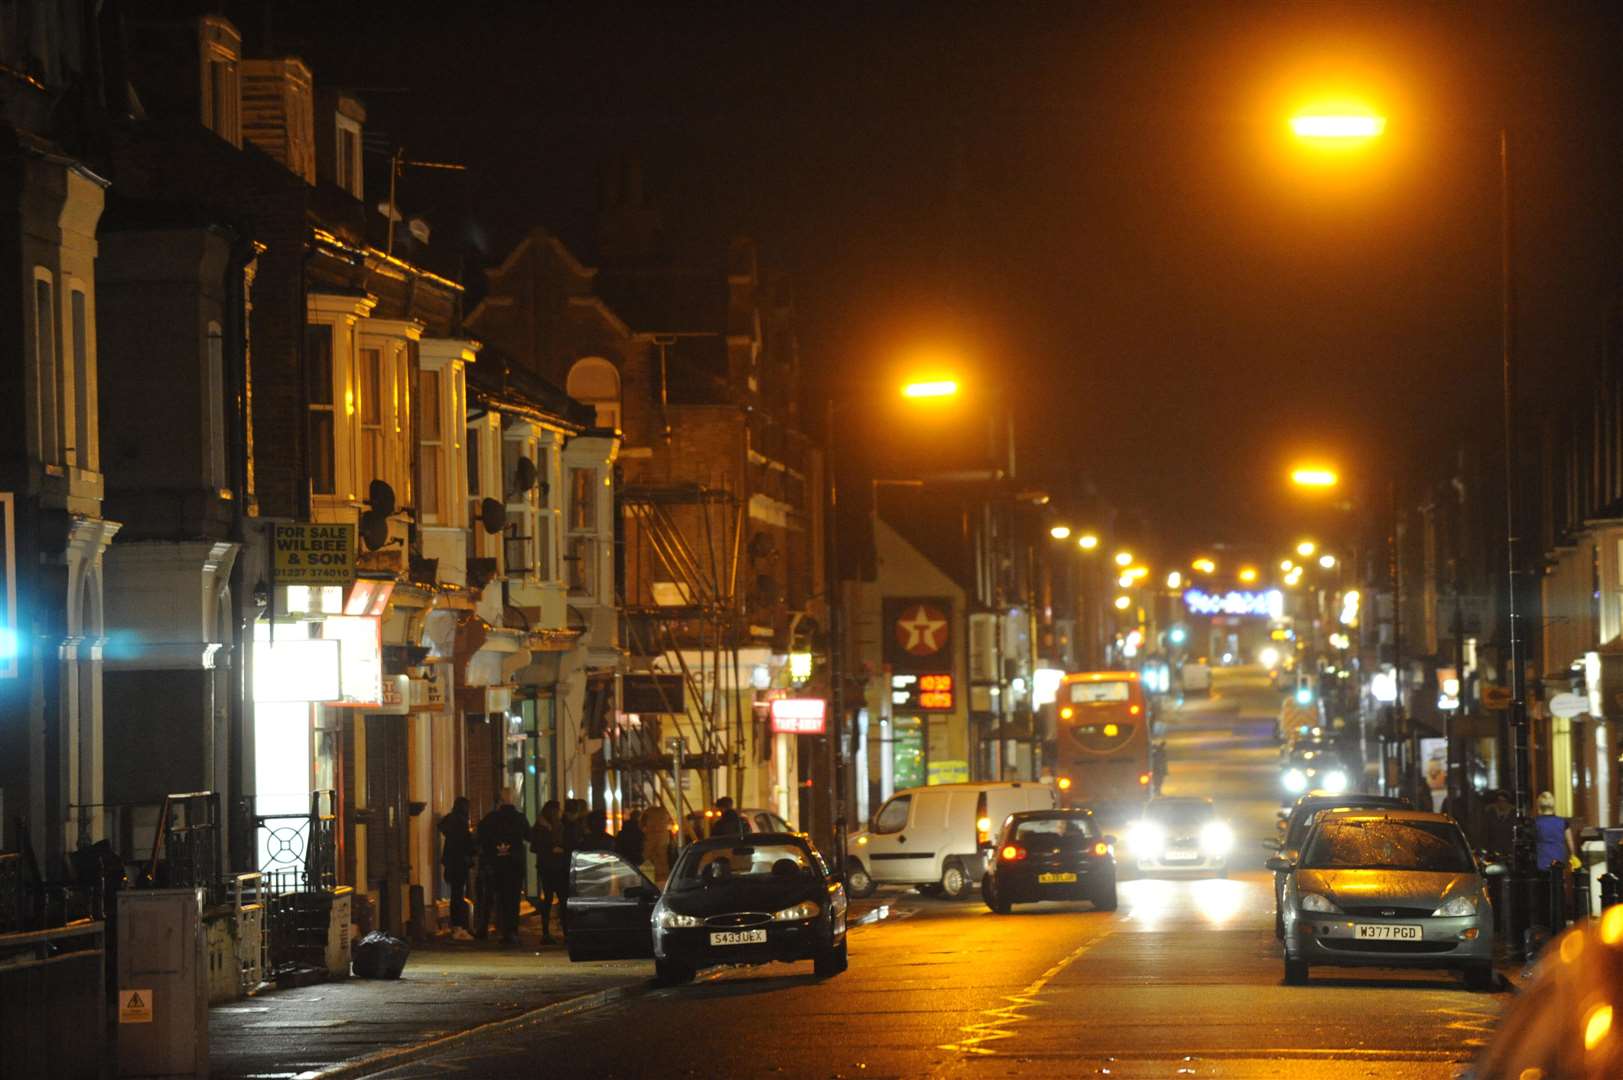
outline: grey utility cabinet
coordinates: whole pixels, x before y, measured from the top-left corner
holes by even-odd
[[[209,1068],[207,1009],[208,986],[203,925],[204,894],[201,889],[124,890],[118,894],[117,952],[117,1053],[120,1077],[208,1077]]]

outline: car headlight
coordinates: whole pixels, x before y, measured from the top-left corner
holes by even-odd
[[[1320,894],[1312,893],[1305,893],[1299,897],[1299,907],[1304,911],[1324,913],[1340,913],[1340,909],[1326,897]]]
[[[1332,770],[1323,776],[1321,786],[1328,791],[1335,793],[1345,792],[1347,785],[1347,777],[1344,771],[1338,770]]]
[[[1283,784],[1286,790],[1294,794],[1299,794],[1307,789],[1307,776],[1300,769],[1292,768],[1285,773],[1282,779]]]
[[[1234,840],[1233,832],[1225,822],[1213,821],[1206,824],[1201,831],[1201,847],[1208,854],[1214,856],[1225,856],[1232,848]]]
[[[687,928],[698,927],[701,923],[701,919],[695,916],[681,914],[667,910],[660,915],[659,922],[661,927],[666,929],[677,928]]]
[[[1165,842],[1165,832],[1160,826],[1147,822],[1140,822],[1131,827],[1128,836],[1129,844],[1134,853],[1153,856],[1160,852]]]
[[[1465,895],[1461,895],[1451,898],[1434,911],[1433,915],[1437,917],[1457,917],[1474,915],[1478,912],[1476,898]]]
[[[814,901],[806,901],[780,910],[774,913],[772,917],[773,921],[797,921],[814,918],[822,911],[820,905]]]

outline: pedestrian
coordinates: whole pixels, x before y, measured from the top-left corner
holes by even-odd
[[[674,823],[669,812],[659,803],[645,811],[642,821],[644,840],[643,862],[651,864],[655,883],[662,884],[668,878],[672,861],[671,850],[674,833]]]
[[[608,832],[606,826],[606,813],[601,809],[593,809],[585,816],[585,824],[577,850],[592,851],[606,851],[611,852],[616,850],[614,839]]]
[[[733,799],[729,796],[722,796],[716,800],[717,815],[710,828],[710,837],[740,835],[744,833],[743,820],[734,808]]]
[[[615,838],[615,849],[624,858],[633,865],[640,867],[644,860],[645,839],[640,811],[632,811],[627,816]]]
[[[548,800],[541,808],[532,836],[532,849],[536,858],[540,893],[538,906],[541,917],[543,944],[556,944],[550,933],[551,911],[555,900],[560,906],[560,928],[566,927],[567,896],[569,867],[560,805],[557,800]]]
[[[1159,795],[1168,770],[1168,752],[1165,740],[1152,744],[1152,781],[1154,794]]]
[[[1483,815],[1482,844],[1500,861],[1507,861],[1512,857],[1515,821],[1515,806],[1508,792],[1502,789],[1495,789]]]
[[[473,940],[469,928],[469,907],[467,897],[467,886],[470,868],[474,860],[474,846],[469,817],[469,800],[464,796],[457,796],[451,809],[439,822],[438,830],[442,838],[441,867],[448,886],[451,939],[460,941]]]
[[[1567,864],[1574,854],[1569,820],[1555,815],[1555,800],[1552,792],[1545,791],[1537,797],[1537,815],[1533,821],[1535,845],[1535,865],[1541,873],[1548,872],[1554,863]]]
[[[482,863],[488,858],[492,868],[490,887],[496,925],[503,945],[517,945],[518,909],[524,883],[524,844],[531,831],[530,824],[513,804],[514,792],[510,787],[501,791],[499,805],[479,822],[478,833]]]

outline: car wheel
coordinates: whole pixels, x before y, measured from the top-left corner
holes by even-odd
[[[981,890],[982,898],[989,910],[998,915],[1006,915],[1010,913],[1012,905],[1005,901],[997,891],[991,874],[982,878]]]
[[[949,859],[944,865],[940,882],[941,893],[947,898],[953,900],[960,900],[968,896],[972,886],[969,876],[958,859]]]
[[[1307,962],[1302,960],[1294,960],[1288,957],[1284,960],[1284,981],[1286,985],[1304,985],[1308,980],[1309,966]]]
[[[877,884],[860,861],[853,860],[852,866],[847,876],[847,892],[853,899],[864,899],[872,895],[877,890]]]
[[[1118,909],[1118,894],[1115,880],[1112,878],[1105,884],[1091,893],[1091,901],[1096,911],[1113,912]]]
[[[1488,992],[1495,989],[1495,973],[1491,963],[1472,964],[1464,970],[1465,983],[1468,989],[1479,992]]]
[[[675,961],[655,959],[655,973],[656,981],[662,986],[670,987],[684,984],[692,981],[696,974],[694,969]]]
[[[838,945],[824,951],[820,951],[814,959],[814,973],[817,978],[828,978],[846,972],[848,965],[848,950],[846,940],[842,939]]]

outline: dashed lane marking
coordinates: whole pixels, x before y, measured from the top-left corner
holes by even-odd
[[[1014,1025],[1027,1018],[1027,1010],[1042,1003],[1037,998],[1048,983],[1067,967],[1108,937],[1111,933],[1107,931],[1081,945],[1049,968],[1030,984],[1014,994],[1004,996],[1005,1005],[982,1010],[982,1015],[990,1018],[961,1027],[958,1041],[939,1045],[939,1049],[971,1056],[990,1056],[997,1052],[985,1045],[1012,1037]]]

